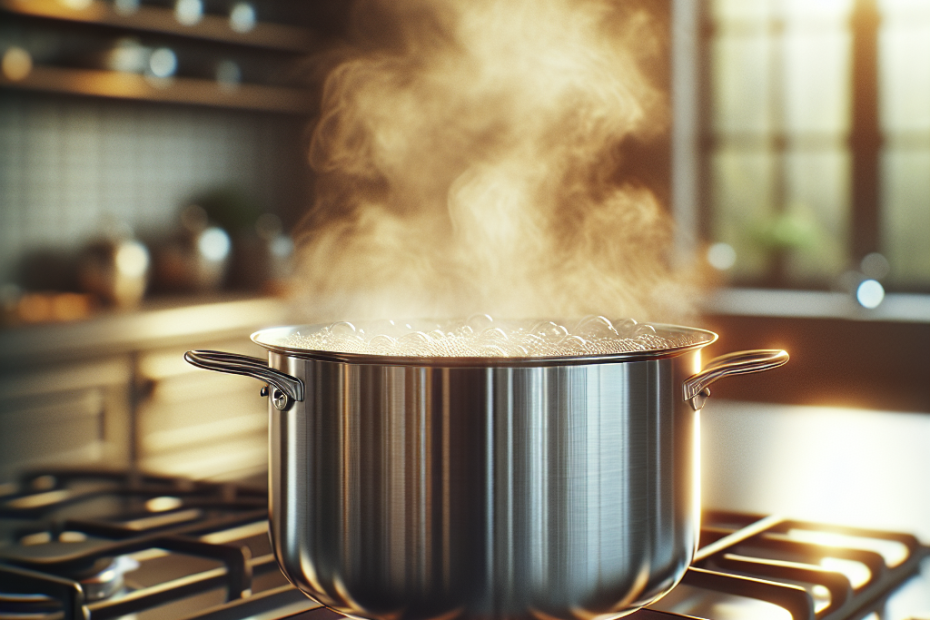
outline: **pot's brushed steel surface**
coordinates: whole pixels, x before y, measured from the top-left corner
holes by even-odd
[[[694,349],[674,357],[582,365],[522,367],[456,367],[353,364],[269,352],[270,366],[305,381],[307,398],[282,411],[270,404],[270,533],[278,563],[292,583],[311,597],[344,614],[382,620],[441,618],[524,619],[618,618],[663,595],[681,578],[694,553],[699,525],[699,412],[682,398],[682,384],[700,369],[700,352]]]

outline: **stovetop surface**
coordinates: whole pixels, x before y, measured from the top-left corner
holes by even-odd
[[[27,473],[17,484],[0,486],[0,619],[107,618],[213,620],[295,618],[320,620],[339,617],[295,590],[279,572],[269,544],[265,488],[259,483],[222,484],[120,471],[65,469]],[[769,515],[706,511],[703,518],[700,549],[681,583],[661,601],[630,616],[635,620],[680,618],[735,619],[899,620],[930,617],[930,555],[912,535],[791,520]]]

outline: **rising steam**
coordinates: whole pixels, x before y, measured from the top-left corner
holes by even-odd
[[[363,45],[346,52],[325,79],[321,114],[312,137],[310,160],[318,175],[315,205],[300,230],[298,280],[308,314],[322,320],[425,316],[446,317],[482,312],[511,317],[567,317],[594,314],[677,321],[691,312],[683,277],[670,266],[671,220],[651,191],[616,178],[624,138],[648,139],[666,129],[665,97],[647,78],[638,62],[654,34],[647,16],[616,0],[385,0],[359,4],[355,26]]]

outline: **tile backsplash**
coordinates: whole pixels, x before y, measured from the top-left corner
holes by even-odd
[[[0,283],[15,282],[24,255],[47,249],[73,251],[97,235],[108,220],[126,223],[140,236],[166,232],[176,225],[179,210],[198,194],[220,187],[235,187],[255,199],[263,209],[293,220],[300,209],[309,173],[301,147],[304,120],[292,117],[186,106],[91,99],[0,91]]]

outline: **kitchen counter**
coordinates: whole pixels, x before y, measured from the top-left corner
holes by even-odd
[[[290,308],[283,299],[267,297],[218,296],[192,300],[187,298],[155,300],[134,311],[110,311],[82,321],[13,327],[0,331],[0,368],[15,367],[32,361],[53,358],[57,361],[128,352],[153,345],[164,346],[185,342],[208,333],[216,337],[240,337],[245,341],[255,329],[289,322]]]

